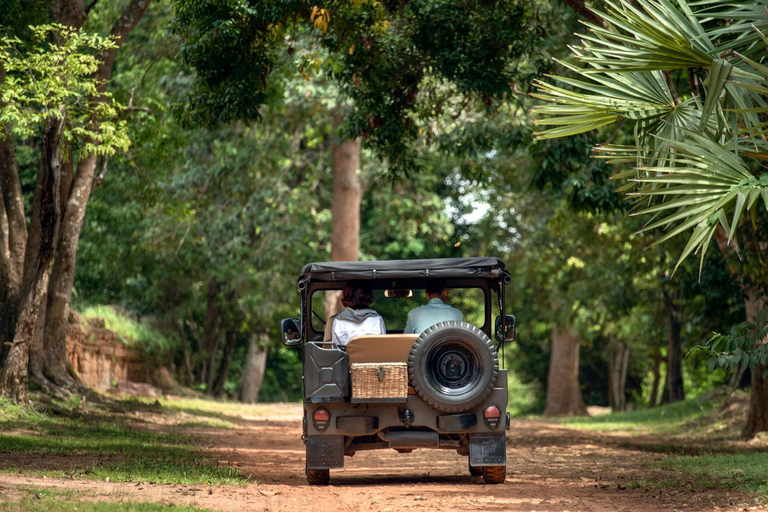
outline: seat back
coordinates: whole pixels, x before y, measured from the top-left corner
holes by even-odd
[[[358,336],[349,340],[346,349],[350,363],[371,363],[394,362],[407,363],[410,352],[413,344],[418,337],[418,334],[383,334],[381,335],[368,335]]]

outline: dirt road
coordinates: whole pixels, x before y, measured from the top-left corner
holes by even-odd
[[[466,458],[449,451],[419,450],[404,456],[391,451],[361,452],[346,461],[345,469],[331,471],[331,485],[324,487],[307,487],[304,475],[304,447],[300,439],[300,407],[293,405],[277,405],[266,409],[264,415],[240,418],[238,428],[214,430],[202,428],[185,431],[197,438],[210,458],[252,476],[254,483],[244,487],[214,486],[189,487],[45,479],[0,475],[0,488],[11,489],[26,486],[56,487],[88,491],[89,499],[134,500],[196,505],[222,511],[274,511],[293,510],[330,512],[367,510],[386,511],[461,511],[474,510],[545,511],[578,510],[601,511],[712,510],[742,510],[748,507],[749,497],[743,494],[697,488],[695,483],[682,486],[660,486],[658,482],[685,479],[682,475],[669,474],[658,467],[666,456],[627,446],[601,434],[586,433],[543,421],[514,421],[508,435],[508,479],[503,485],[484,485],[481,478],[469,477]]]

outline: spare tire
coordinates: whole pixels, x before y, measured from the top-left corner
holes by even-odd
[[[492,342],[486,334],[478,328],[465,322],[447,321],[438,323],[425,330],[413,344],[408,361],[408,368],[411,385],[425,402],[439,410],[447,412],[459,412],[473,408],[490,394],[496,382],[499,371],[498,355]]]

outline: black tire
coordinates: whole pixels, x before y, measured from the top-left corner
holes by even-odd
[[[496,382],[499,371],[499,363],[496,348],[486,334],[476,327],[465,322],[448,321],[435,324],[423,332],[414,343],[409,355],[408,368],[411,385],[425,402],[439,410],[446,412],[460,412],[473,408],[485,399],[491,392]]]
[[[328,485],[330,480],[330,474],[329,469],[306,469],[307,481],[309,485]]]
[[[482,468],[482,473],[483,479],[486,484],[500,484],[505,482],[506,476],[506,466],[486,466]]]
[[[470,475],[476,477],[482,476],[484,472],[482,467],[475,467],[468,463],[468,467]]]

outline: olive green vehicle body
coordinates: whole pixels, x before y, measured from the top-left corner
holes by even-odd
[[[504,482],[506,461],[505,429],[509,428],[507,376],[507,371],[499,368],[496,352],[508,341],[514,339],[514,316],[501,314],[493,323],[491,316],[495,300],[501,313],[505,311],[505,285],[511,281],[503,263],[495,258],[463,258],[436,260],[412,260],[381,262],[336,262],[324,264],[310,264],[304,267],[298,285],[301,296],[301,319],[283,320],[284,343],[299,348],[304,366],[303,378],[304,412],[302,437],[307,447],[306,470],[310,484],[328,484],[328,470],[344,467],[345,458],[364,450],[393,449],[401,453],[409,453],[416,449],[448,449],[469,457],[469,464],[472,475],[482,475],[488,483]],[[333,348],[313,325],[311,305],[313,295],[319,291],[340,290],[351,279],[367,279],[374,289],[423,289],[431,278],[446,281],[447,288],[474,288],[482,290],[485,301],[484,325],[477,327],[449,321],[444,329],[436,328],[433,337],[453,329],[466,338],[471,353],[485,351],[493,357],[495,368],[485,368],[475,361],[466,371],[485,372],[485,390],[465,407],[461,403],[452,407],[436,406],[422,386],[414,386],[406,397],[375,399],[352,399],[349,356],[344,350]],[[409,384],[414,384],[413,361],[428,361],[426,355],[417,360],[412,353],[409,362]],[[494,405],[500,414],[489,421],[484,415]],[[327,420],[316,422],[316,413]],[[431,377],[421,376],[422,381],[432,381]],[[430,392],[439,395],[439,387]]]

